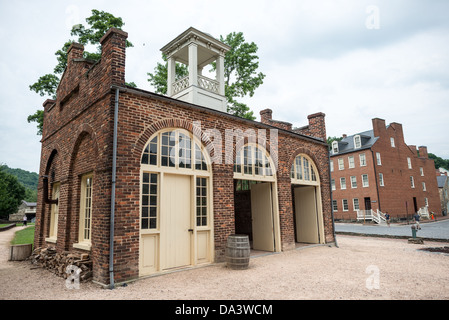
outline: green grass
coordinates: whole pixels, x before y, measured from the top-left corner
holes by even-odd
[[[14,238],[11,242],[11,245],[24,244],[33,244],[34,242],[34,234],[35,228],[34,226],[30,226],[22,230],[16,232]]]

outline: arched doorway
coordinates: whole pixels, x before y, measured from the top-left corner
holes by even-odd
[[[262,147],[256,144],[249,143],[243,146],[237,151],[234,164],[235,225],[236,233],[246,234],[249,236],[252,250],[256,250],[276,252],[281,251],[280,229],[277,190],[277,183],[274,163],[267,151]]]
[[[140,233],[139,268],[141,276],[212,262],[214,249],[213,240],[213,224],[211,182],[212,178],[210,160],[200,141],[185,129],[164,129],[156,133],[150,138],[143,151],[141,161]]]
[[[291,169],[291,174],[292,194],[294,211],[295,229],[295,241],[298,243],[309,243],[313,244],[324,243],[324,228],[321,201],[320,179],[317,168],[313,160],[308,155],[302,154],[298,154],[294,160]]]

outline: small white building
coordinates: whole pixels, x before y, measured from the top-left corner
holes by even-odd
[[[22,200],[22,204],[18,207],[18,211],[16,213],[12,214],[9,215],[9,221],[14,222],[22,221],[25,214],[27,216],[27,220],[30,221],[36,216],[36,202],[28,202],[24,200]]]

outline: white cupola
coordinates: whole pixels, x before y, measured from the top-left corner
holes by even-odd
[[[185,31],[161,49],[168,59],[167,96],[194,104],[225,112],[227,111],[227,103],[225,95],[224,72],[224,58],[226,53],[231,47],[219,41],[211,36],[192,27]],[[188,70],[189,74],[185,78],[175,81],[175,65],[176,61],[182,63],[188,66]],[[203,68],[215,61],[216,63],[216,76],[214,80],[201,74]]]

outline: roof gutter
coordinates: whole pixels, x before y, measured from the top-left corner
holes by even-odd
[[[110,228],[110,232],[109,251],[110,249],[109,258],[109,273],[110,283],[109,288],[114,290],[114,270],[113,266],[114,252],[114,235],[115,213],[115,201],[116,179],[116,168],[117,146],[117,138],[118,116],[119,88],[115,89],[114,114],[114,120],[113,143],[113,151],[112,174],[111,202]]]

